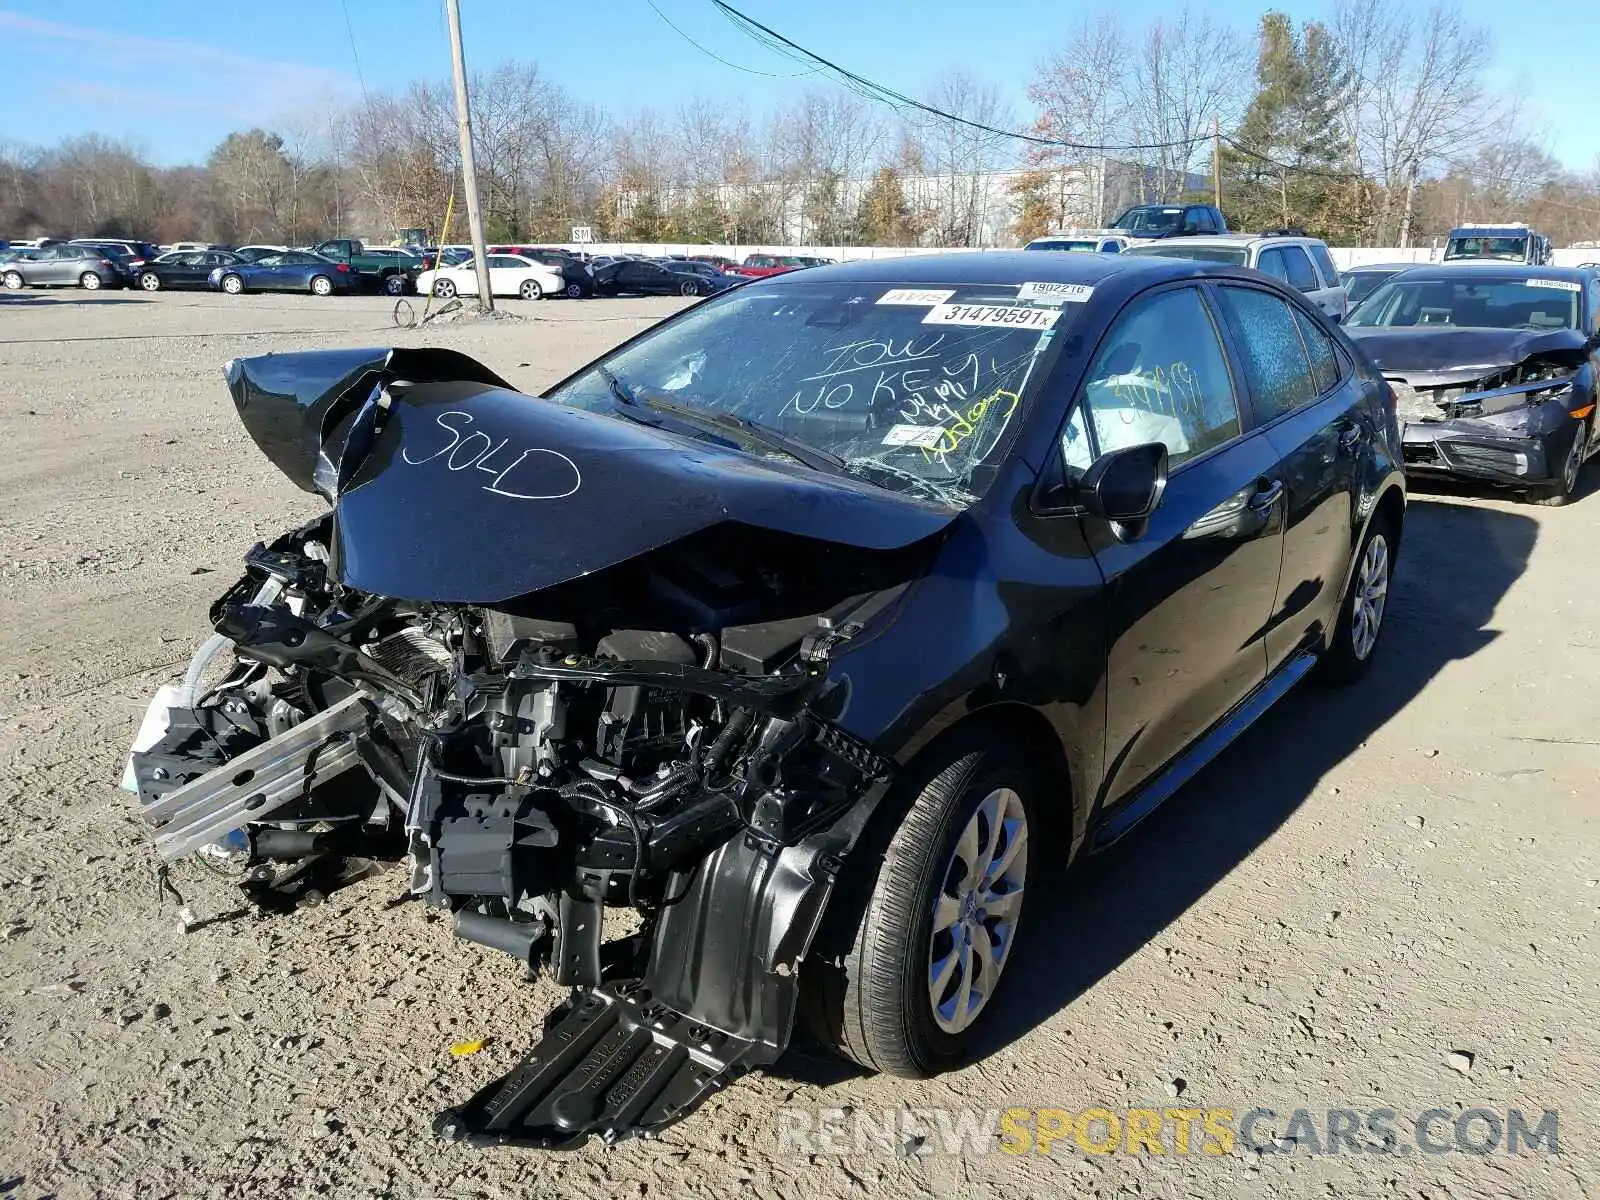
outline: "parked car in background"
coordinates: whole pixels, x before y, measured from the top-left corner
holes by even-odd
[[[774,1064],[802,1020],[816,1039],[863,1068],[920,1080],[1001,1044],[1019,1011],[1003,1002],[1013,950],[1062,953],[1058,871],[1133,830],[1314,670],[1328,683],[1356,683],[1381,651],[1387,595],[1404,530],[1405,490],[1388,388],[1301,293],[1232,265],[1094,255],[998,253],[913,256],[824,267],[743,285],[649,328],[535,397],[460,353],[414,348],[280,353],[231,361],[226,378],[244,429],[283,474],[332,510],[247,552],[248,571],[210,609],[224,656],[204,697],[158,691],[128,773],[141,820],[165,863],[243,829],[242,871],[265,867],[271,833],[336,827],[347,837],[294,840],[320,880],[412,822],[412,894],[470,938],[569,990],[532,1053],[434,1122],[443,1135],[476,1145],[572,1146],[660,1132],[741,1074]],[[842,363],[912,345],[917,355],[852,375]],[[312,809],[304,780],[352,774]],[[324,941],[328,922],[296,921],[279,938]],[[280,719],[289,695],[307,710],[299,724]],[[1044,1004],[1066,1003],[1080,988],[1047,988]],[[1111,869],[1140,871],[1136,845]]]
[[[424,271],[459,265],[473,257],[472,252],[469,248],[457,246],[441,247],[426,247],[419,257]]]
[[[288,252],[290,248],[283,246],[260,244],[249,244],[242,246],[231,248],[229,252],[248,262],[255,262],[265,257],[282,254]]]
[[[564,294],[567,282],[558,270],[521,256],[490,253],[486,258],[492,294],[531,300]],[[469,260],[459,265],[420,273],[415,281],[419,293],[446,299],[457,296],[477,296],[478,286],[475,260]]]
[[[1471,262],[1492,261],[1544,265],[1552,262],[1553,252],[1549,237],[1533,232],[1524,222],[1465,226],[1451,229],[1442,258],[1443,262]]]
[[[1128,208],[1112,222],[1109,231],[1125,236],[1133,243],[1171,238],[1227,234],[1229,230],[1225,218],[1217,207],[1206,204],[1141,204]]]
[[[406,251],[391,247],[369,252],[359,239],[328,239],[310,248],[310,252],[347,266],[356,277],[357,283],[388,295],[399,296],[410,290],[416,276],[422,269],[422,260]]]
[[[166,288],[209,288],[211,273],[221,267],[246,264],[245,260],[229,252],[213,250],[192,250],[167,253],[145,264],[135,274],[134,281],[142,290],[154,292]]]
[[[709,295],[732,286],[738,279],[732,275],[719,273],[715,278],[698,274],[686,265],[647,261],[625,261],[610,264],[595,270],[595,290],[602,295],[636,294],[695,296]]]
[[[97,248],[120,247],[124,252],[128,268],[135,271],[146,262],[160,256],[161,251],[159,247],[146,241],[121,239],[79,238],[71,240],[68,244]]]
[[[209,250],[217,248],[215,244],[195,241],[180,241],[164,245],[160,247],[164,254]]]
[[[1419,266],[1416,262],[1357,264],[1340,273],[1341,283],[1347,294],[1349,307],[1351,311],[1381,285],[1402,272]]]
[[[0,267],[0,281],[8,291],[31,286],[76,286],[91,290],[125,286],[126,278],[113,257],[99,247],[65,244],[58,244],[25,251]]]
[[[1515,490],[1545,505],[1563,505],[1575,496],[1582,465],[1600,449],[1595,433],[1600,341],[1600,279],[1578,268],[1477,263],[1419,267],[1394,277],[1369,296],[1347,319],[1348,334],[1375,364],[1396,392],[1406,472],[1416,476],[1476,480]]]
[[[694,260],[669,260],[662,264],[671,271],[692,273],[715,284],[719,291],[727,287],[744,281],[738,277],[729,275],[710,263]]]
[[[1255,237],[1239,234],[1207,237],[1190,237],[1129,247],[1124,253],[1137,257],[1172,257],[1250,267],[1281,280],[1306,296],[1335,321],[1343,320],[1349,301],[1327,247],[1320,239],[1301,237]]]
[[[771,276],[802,268],[808,265],[797,257],[759,253],[747,256],[743,263],[738,266],[728,269],[727,274],[755,278]]]
[[[713,266],[720,272],[724,273],[738,265],[734,259],[720,255],[683,255],[682,258],[686,261],[699,262]]]
[[[1035,239],[1023,248],[1029,251],[1044,251],[1090,253],[1119,253],[1127,248],[1129,242],[1126,235],[1100,232],[1087,232],[1050,235]]]
[[[349,292],[357,286],[356,274],[347,263],[337,262],[308,251],[288,251],[267,255],[254,261],[242,261],[214,267],[208,275],[208,287],[231,294],[255,291],[305,291],[320,296]]]
[[[577,258],[563,250],[537,247],[527,248],[501,247],[490,247],[490,254],[508,254],[542,264],[556,272],[562,277],[563,282],[560,294],[572,299],[592,297],[595,293],[595,285],[592,270]]]

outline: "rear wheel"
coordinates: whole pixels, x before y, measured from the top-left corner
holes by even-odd
[[[138,278],[138,282],[141,289],[151,292],[159,290],[162,286],[160,278],[152,272],[142,272]]]
[[[535,280],[530,279],[525,281],[519,286],[518,294],[521,299],[535,301],[543,298],[543,291],[541,285]]]
[[[1382,630],[1393,566],[1394,533],[1388,520],[1380,517],[1373,521],[1361,546],[1346,596],[1340,610],[1334,638],[1319,664],[1319,674],[1323,681],[1335,685],[1354,683],[1369,667]]]
[[[1537,503],[1548,506],[1563,506],[1575,498],[1582,469],[1587,456],[1590,438],[1589,420],[1574,421],[1576,431],[1564,457],[1560,471],[1555,482],[1533,497]]]
[[[221,281],[221,287],[224,292],[231,295],[241,294],[244,290],[244,283],[240,276],[234,274],[224,275]]]
[[[456,294],[456,288],[452,281],[445,279],[435,280],[432,290],[433,295],[438,298],[445,299],[453,298]]]
[[[82,288],[86,290],[99,290],[102,286],[103,282],[98,274],[91,271],[83,273],[79,279],[79,283]]]
[[[7,271],[0,280],[7,290],[21,290],[25,285],[26,281],[20,272],[14,271]]]
[[[700,292],[700,285],[692,281],[686,281],[680,285],[680,295],[685,296],[697,296]]]
[[[570,299],[582,298],[583,290],[581,285],[575,281],[567,283],[563,291],[565,296]]]
[[[397,273],[391,273],[383,278],[382,289],[385,295],[395,297],[403,295],[406,290],[406,280],[404,275]]]
[[[1036,856],[1030,858],[1029,835],[1037,826],[1036,785],[1022,758],[1003,743],[959,745],[922,788],[890,838],[869,895],[851,900],[843,888],[839,900],[860,908],[842,913],[848,942],[840,968],[826,973],[822,964],[806,979],[808,1018],[819,1035],[847,1057],[868,1068],[905,1077],[922,1077],[960,1064],[981,1028],[1015,941]]]
[[[329,296],[333,290],[333,285],[331,280],[325,276],[318,275],[312,277],[309,283],[311,293],[318,296]]]

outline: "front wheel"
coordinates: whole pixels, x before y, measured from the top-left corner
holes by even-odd
[[[538,281],[529,279],[523,282],[519,287],[518,294],[521,299],[531,301],[543,299],[543,291]]]
[[[159,277],[152,272],[144,272],[139,276],[138,281],[140,288],[148,292],[153,292],[161,289],[161,281]]]
[[[452,281],[445,279],[440,279],[435,282],[432,289],[432,293],[436,298],[445,299],[455,298],[456,288]]]
[[[923,1077],[958,1065],[970,1050],[992,1002],[1020,928],[1031,867],[1029,836],[1037,828],[1036,785],[1021,756],[1000,743],[958,747],[921,789],[890,839],[869,896],[852,900],[843,888],[839,901],[860,906],[841,913],[848,943],[838,967],[818,961],[801,981],[807,990],[807,1017],[819,1035],[847,1057],[868,1068],[904,1077]]]
[[[681,295],[687,297],[700,295],[700,284],[691,281],[687,281],[681,284],[679,291]]]
[[[231,295],[240,295],[244,290],[244,284],[242,278],[237,275],[230,274],[223,277],[221,281],[221,287],[224,292]]]
[[[7,271],[0,279],[6,289],[14,291],[24,288],[26,281],[20,272],[14,271]]]
[[[1375,518],[1361,546],[1345,599],[1340,609],[1334,637],[1319,665],[1318,674],[1324,682],[1337,686],[1353,683],[1366,673],[1371,663],[1383,625],[1389,587],[1392,578],[1394,534],[1386,520]]]
[[[80,276],[79,283],[83,289],[92,291],[101,289],[103,282],[99,275],[92,271],[90,272],[85,272]]]
[[[563,291],[565,296],[570,299],[577,299],[582,297],[583,293],[583,289],[581,285],[575,281],[567,283]]]
[[[332,281],[324,276],[318,275],[311,278],[309,285],[311,293],[322,298],[329,295],[334,291]]]
[[[1564,457],[1560,471],[1555,482],[1542,492],[1535,494],[1534,498],[1537,503],[1548,506],[1564,506],[1575,498],[1582,469],[1587,457],[1590,435],[1587,419],[1574,422],[1577,427],[1572,441]]]

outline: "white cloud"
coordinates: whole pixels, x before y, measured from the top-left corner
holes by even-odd
[[[27,61],[43,76],[52,79],[51,90],[58,98],[85,105],[100,106],[122,118],[183,111],[216,115],[232,121],[260,122],[315,101],[353,93],[356,85],[350,76],[315,65],[262,58],[195,41],[120,33],[114,30],[66,24],[0,9],[0,37],[12,62]],[[87,52],[96,53],[95,82],[72,82],[77,77],[52,68],[51,61],[69,62]],[[192,90],[177,90],[172,84],[192,83]],[[151,65],[163,68],[152,74]]]

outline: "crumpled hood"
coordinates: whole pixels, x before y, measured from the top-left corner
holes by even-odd
[[[276,430],[329,413],[343,440],[323,452],[337,472],[333,566],[340,580],[364,591],[410,600],[496,604],[603,569],[719,524],[733,523],[865,550],[900,550],[944,530],[958,511],[780,460],[770,460],[618,418],[583,411],[474,379],[439,382],[391,382],[381,401],[358,369],[355,381],[368,397],[352,421],[339,419],[339,400],[306,402],[298,392],[280,396],[278,418],[266,420],[260,393],[247,427]],[[335,360],[345,351],[327,353],[326,367],[348,393],[352,364]],[[305,441],[284,469],[305,475]]]
[[[1584,337],[1575,330],[1540,331],[1438,327],[1346,327],[1345,332],[1369,355],[1382,374],[1416,384],[1440,386],[1470,382],[1519,363],[1534,354],[1581,347]]]

